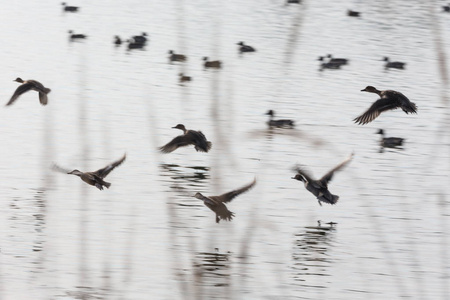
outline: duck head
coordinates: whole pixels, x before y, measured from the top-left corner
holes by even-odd
[[[244,42],[240,41],[240,42],[236,44],[242,46],[244,45]]]
[[[305,182],[305,178],[300,174],[297,174],[293,177],[291,178],[297,180],[304,182]]]
[[[206,57],[203,57],[204,62],[205,61],[208,61],[208,57],[204,56]]]
[[[264,114],[272,116],[273,117],[275,113],[274,112],[273,110],[270,110],[268,111]]]
[[[25,82],[19,77],[18,77],[14,80],[12,80],[20,83],[21,83]]]
[[[178,129],[179,129],[185,132],[186,130],[185,126],[182,124],[178,124],[175,126],[171,128]]]
[[[378,93],[379,92],[375,87],[371,86],[366,86],[365,88],[360,91],[362,91],[374,93]]]
[[[201,199],[201,201],[204,196],[199,192],[198,192],[192,197],[198,198],[196,199]]]
[[[66,174],[71,174],[75,175],[80,176],[83,174],[82,172],[76,169]]]
[[[383,129],[379,129],[377,132],[377,134],[385,135],[384,134],[384,130]]]

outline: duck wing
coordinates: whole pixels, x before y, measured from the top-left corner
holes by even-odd
[[[372,104],[370,108],[364,113],[360,116],[354,119],[355,123],[362,125],[366,124],[372,121],[379,116],[382,112],[400,107],[400,103],[397,101],[393,99],[389,98],[380,98]]]
[[[48,101],[48,98],[46,93],[40,92],[39,93],[39,98],[41,105],[47,105]]]
[[[352,159],[354,154],[352,153],[351,155],[338,165],[336,166],[322,177],[319,181],[322,185],[327,186],[328,182],[331,181],[332,178],[334,174],[334,172],[338,171],[348,164],[351,160]]]
[[[241,194],[247,191],[253,187],[256,183],[256,177],[251,183],[244,186],[238,189],[236,189],[227,193],[215,197],[216,199],[217,200],[223,203],[226,203],[231,201],[236,197]]]
[[[55,163],[53,163],[51,167],[52,170],[58,172],[66,174],[70,173],[73,170],[66,169],[61,167]]]
[[[200,131],[188,130],[186,134],[185,135],[191,142],[191,143],[195,145],[195,149],[198,151],[204,152],[208,152],[211,148],[212,147],[212,143],[208,141],[207,140],[204,134]]]
[[[102,179],[106,177],[112,170],[120,165],[124,162],[126,158],[126,154],[124,154],[123,157],[116,161],[103,168],[98,170],[94,172],[89,172],[92,174]]]
[[[172,152],[178,148],[180,147],[187,146],[193,143],[191,139],[187,136],[185,135],[181,135],[172,139],[172,141],[171,141],[165,145],[159,148],[160,151],[164,153],[168,153]]]
[[[27,92],[33,89],[34,85],[31,83],[27,83],[29,82],[21,84],[18,88],[17,88],[9,101],[6,105],[7,106],[8,106],[14,103],[18,98],[18,97]]]

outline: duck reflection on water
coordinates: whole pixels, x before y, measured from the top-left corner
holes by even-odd
[[[311,276],[328,276],[327,271],[333,261],[328,252],[333,248],[333,240],[335,236],[336,226],[337,223],[333,222],[326,222],[324,226],[319,219],[317,226],[306,226],[304,230],[294,236],[294,247],[292,255],[293,263],[293,268],[295,271],[294,280],[304,282],[302,285],[307,285],[306,283]],[[314,279],[314,284],[316,284],[318,280]]]

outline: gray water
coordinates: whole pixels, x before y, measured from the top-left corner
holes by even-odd
[[[52,89],[47,107],[40,106],[35,91],[22,95],[13,106],[0,108],[1,137],[0,290],[0,299],[449,299],[449,203],[448,66],[450,14],[441,12],[442,1],[307,1],[301,5],[286,5],[281,1],[81,1],[67,3],[81,6],[79,14],[63,13],[59,1],[26,1],[4,4],[1,11],[2,52],[0,99],[6,103],[17,87],[14,78],[35,79]],[[367,85],[401,91],[420,108],[417,115],[406,115],[400,110],[386,112],[364,127],[351,122],[374,102],[377,95],[359,92]],[[333,178],[329,189],[341,197],[337,205],[320,205],[301,183],[292,179],[294,165],[302,164],[318,178],[354,151],[353,161]],[[214,214],[192,195],[198,192],[216,196],[251,182],[257,176],[257,186],[227,205],[236,215],[232,222],[215,223]],[[214,145],[209,153],[196,152],[192,147],[181,148],[168,155],[156,150],[181,132],[170,128],[179,123],[203,132]],[[76,177],[50,171],[52,163],[71,169],[94,171],[121,157],[126,152],[127,160],[107,177],[112,187],[101,192]],[[151,39],[145,50],[127,51],[112,44],[114,34],[127,38],[147,31]],[[292,130],[267,130],[265,111],[273,108],[279,117],[294,119],[298,127]],[[351,59],[341,70],[319,70],[318,56],[330,54]],[[405,138],[404,148],[380,151],[378,129],[384,128],[387,135]],[[385,56],[408,63],[405,70],[385,70],[381,59]],[[203,70],[202,56],[223,60],[222,70]],[[169,50],[188,55],[187,63],[168,63]],[[243,40],[258,51],[239,56],[236,43]],[[85,41],[69,42],[67,30],[89,35]],[[193,77],[193,81],[180,86],[177,79],[180,72]],[[359,19],[346,16],[347,8],[363,12]]]

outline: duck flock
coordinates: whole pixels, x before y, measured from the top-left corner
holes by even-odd
[[[367,110],[352,120],[359,125],[364,125],[370,123],[380,116],[383,112],[400,108],[407,114],[417,114],[417,106],[400,92],[392,90],[379,90],[372,86],[367,86],[360,91],[377,94],[378,98],[371,104]],[[293,167],[296,173],[293,179],[303,182],[306,189],[316,197],[320,205],[324,203],[333,204],[337,203],[339,196],[332,194],[327,187],[335,172],[343,169],[353,159],[353,153],[319,179],[315,179],[302,167]],[[162,153],[169,154],[181,147],[193,146],[196,151],[207,153],[211,150],[213,143],[207,140],[206,136],[200,131],[188,129],[181,123],[171,128],[182,130],[182,134],[177,136],[158,149]],[[250,190],[256,183],[256,177],[251,183],[218,196],[205,196],[197,192],[194,197],[203,201],[204,205],[215,213],[217,224],[221,220],[231,221],[235,213],[228,210],[225,204],[231,201],[237,196]],[[62,168],[55,164],[52,169],[63,173],[75,175],[80,177],[82,181],[101,190],[105,187],[109,188],[112,184],[103,180],[113,170],[124,162],[126,158],[126,153],[121,158],[105,167],[93,172],[84,172],[77,170],[70,170]],[[15,81],[21,84],[15,91],[5,106],[10,106],[15,103],[22,94],[31,91],[38,92],[39,101],[41,105],[48,105],[48,94],[52,91],[37,80],[24,80],[16,77]],[[142,49],[147,45],[149,38],[144,31],[141,35],[135,35],[124,41],[118,36],[114,37],[113,42],[117,47],[127,42],[127,49]],[[337,69],[349,63],[349,59],[341,58],[336,58],[329,54],[318,58],[320,62],[320,70],[329,69]],[[267,124],[270,128],[283,128],[287,130],[295,128],[295,121],[287,119],[275,119],[275,110],[270,110],[266,113],[269,117]],[[381,128],[377,133],[382,136],[380,143],[381,147],[389,147],[393,148],[402,146],[404,139],[384,136],[384,132]],[[184,62],[188,59],[186,55],[176,53],[172,50],[168,50],[168,62]],[[211,60],[207,57],[203,57],[203,67],[219,69],[224,65],[220,60]],[[390,61],[388,56],[381,60],[385,62],[385,68],[404,69],[406,63]],[[241,41],[237,43],[239,53],[257,52],[255,48]],[[70,30],[69,35],[70,40],[87,39],[87,35],[76,33]],[[80,8],[62,3],[63,11],[74,13],[79,12]],[[193,79],[189,76],[179,73],[179,82],[188,82]],[[351,17],[361,17],[359,12],[349,10],[347,14]],[[291,0],[287,3],[301,3]],[[447,11],[445,6],[443,11]]]

